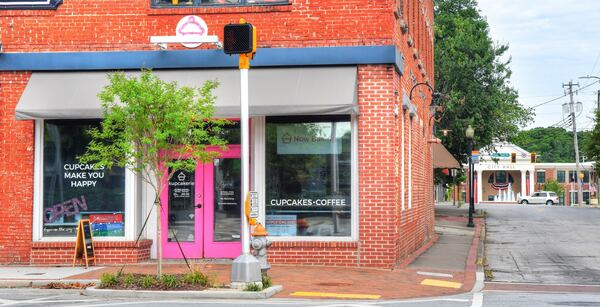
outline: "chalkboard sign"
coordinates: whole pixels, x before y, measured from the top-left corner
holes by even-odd
[[[93,243],[92,230],[90,220],[84,219],[79,221],[77,232],[77,235],[73,260],[73,267],[78,259],[80,259],[84,262],[87,268],[92,260],[96,266],[95,252]]]

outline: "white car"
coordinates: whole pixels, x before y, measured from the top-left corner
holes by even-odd
[[[521,204],[539,204],[554,205],[559,203],[559,199],[556,193],[551,191],[541,191],[535,192],[529,196],[522,196],[517,200]]]

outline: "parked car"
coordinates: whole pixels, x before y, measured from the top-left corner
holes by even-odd
[[[518,202],[522,204],[539,204],[554,205],[559,203],[559,198],[555,192],[547,191],[541,191],[535,192],[529,196],[523,196],[519,197]]]

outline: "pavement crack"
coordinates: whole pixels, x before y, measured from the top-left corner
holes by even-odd
[[[508,252],[516,267],[517,267],[517,271],[520,276],[524,281],[525,277],[521,270],[521,269],[518,264],[514,256],[511,251],[508,251]]]

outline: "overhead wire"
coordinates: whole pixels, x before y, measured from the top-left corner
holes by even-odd
[[[532,107],[534,109],[546,104],[553,102],[568,96],[568,94],[565,94],[563,95],[550,100],[543,102]],[[590,86],[599,82],[600,80],[596,80],[586,85],[581,87],[573,92],[577,94],[580,91]]]

